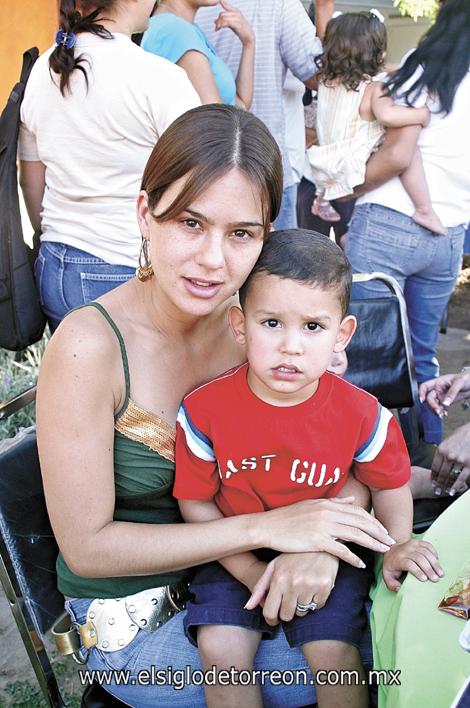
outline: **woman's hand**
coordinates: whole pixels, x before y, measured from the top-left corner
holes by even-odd
[[[308,604],[313,601],[317,604],[318,609],[324,606],[334,585],[338,569],[339,562],[338,558],[327,553],[311,553],[282,554],[269,563],[253,590],[252,595],[246,606],[247,609],[252,609],[259,604],[264,604],[263,614],[268,624],[273,625],[278,624],[279,620],[290,621],[296,613],[297,603]]]
[[[387,552],[394,541],[380,522],[363,509],[354,504],[354,497],[339,498],[303,501],[292,505],[266,512],[256,518],[261,537],[257,547],[267,547],[283,552],[291,553],[319,551],[325,551],[354,566],[364,568],[364,562],[340,541],[356,543],[377,552]]]
[[[398,591],[401,586],[399,579],[403,572],[410,572],[417,578],[422,581],[431,580],[434,582],[438,581],[444,574],[442,568],[439,563],[437,553],[432,544],[425,541],[414,540],[410,540],[404,543],[397,544],[390,549],[384,556],[383,567],[383,575],[386,586],[391,591]]]
[[[431,481],[436,495],[439,496],[444,492],[452,496],[465,490],[466,484],[470,478],[470,422],[460,427],[440,444],[435,453],[431,469]]]
[[[454,402],[470,397],[470,372],[465,371],[457,374],[447,374],[430,380],[421,384],[419,388],[419,395],[421,402],[426,401],[429,408],[441,417],[447,415],[446,409]]]
[[[215,21],[215,30],[218,31],[223,28],[230,28],[238,37],[244,46],[254,44],[255,40],[254,34],[249,24],[239,9],[231,5],[225,0],[221,0],[220,4],[222,4],[223,10],[218,16]]]

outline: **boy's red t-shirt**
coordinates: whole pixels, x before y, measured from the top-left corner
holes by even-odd
[[[291,504],[303,500],[337,496],[351,471],[357,479],[372,488],[399,488],[410,480],[410,462],[399,425],[390,412],[381,406],[375,397],[327,371],[321,378],[316,393],[305,402],[290,407],[278,407],[264,402],[251,391],[247,383],[248,363],[225,373],[186,396],[179,410],[177,421],[175,498],[187,500],[214,500],[224,516],[262,511]]]

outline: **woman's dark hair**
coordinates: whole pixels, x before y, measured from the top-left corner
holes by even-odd
[[[385,25],[373,14],[366,11],[356,13],[344,13],[330,20],[327,26],[323,46],[323,52],[314,60],[319,70],[317,74],[319,80],[328,85],[332,82],[338,82],[343,85],[349,90],[357,90],[361,82],[367,77],[373,77],[383,69],[387,41]]]
[[[409,55],[402,67],[395,71],[386,83],[389,93],[393,96],[402,95],[411,106],[414,100],[424,88],[439,100],[441,110],[447,114],[451,111],[457,88],[470,69],[470,0],[444,0],[441,4],[435,23],[422,38],[414,52]],[[421,67],[418,77],[403,93],[399,91]]]
[[[59,28],[68,35],[72,33],[76,35],[82,32],[88,32],[106,39],[112,39],[112,34],[101,24],[96,20],[116,4],[116,0],[82,0],[78,10],[76,0],[59,0]],[[64,44],[58,44],[49,57],[49,69],[60,76],[59,88],[63,96],[70,88],[70,78],[73,71],[77,69],[83,73],[87,87],[88,83],[87,71],[83,65],[87,60],[81,55],[75,56],[74,47],[67,48]]]
[[[266,233],[279,212],[283,186],[282,162],[278,145],[263,122],[250,113],[236,107],[222,104],[207,104],[190,110],[174,121],[160,137],[150,156],[144,171],[141,188],[147,192],[150,210],[154,210],[168,187],[182,177],[188,176],[185,186],[166,210],[157,215],[157,221],[165,221],[175,218],[211,184],[232,169],[237,168],[248,177],[261,194],[263,218]]]

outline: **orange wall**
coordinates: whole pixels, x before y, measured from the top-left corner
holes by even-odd
[[[21,68],[23,51],[36,45],[41,53],[53,44],[57,26],[57,0],[0,0],[0,111],[2,110],[12,87],[18,79]]]

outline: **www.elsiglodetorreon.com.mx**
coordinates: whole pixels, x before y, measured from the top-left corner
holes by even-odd
[[[80,670],[79,675],[81,685],[87,685],[95,682],[104,686],[112,684],[118,685],[173,686],[174,690],[183,690],[185,686],[194,685],[198,686],[211,685],[239,685],[246,686],[256,684],[263,685],[269,682],[274,686],[311,685],[315,683],[319,685],[400,685],[400,670],[369,670],[365,679],[357,670],[320,670],[316,673],[314,682],[307,670],[239,670],[234,667],[218,670],[215,666],[205,671],[188,666],[176,669],[171,666],[163,668],[152,666],[135,674],[127,670]]]

